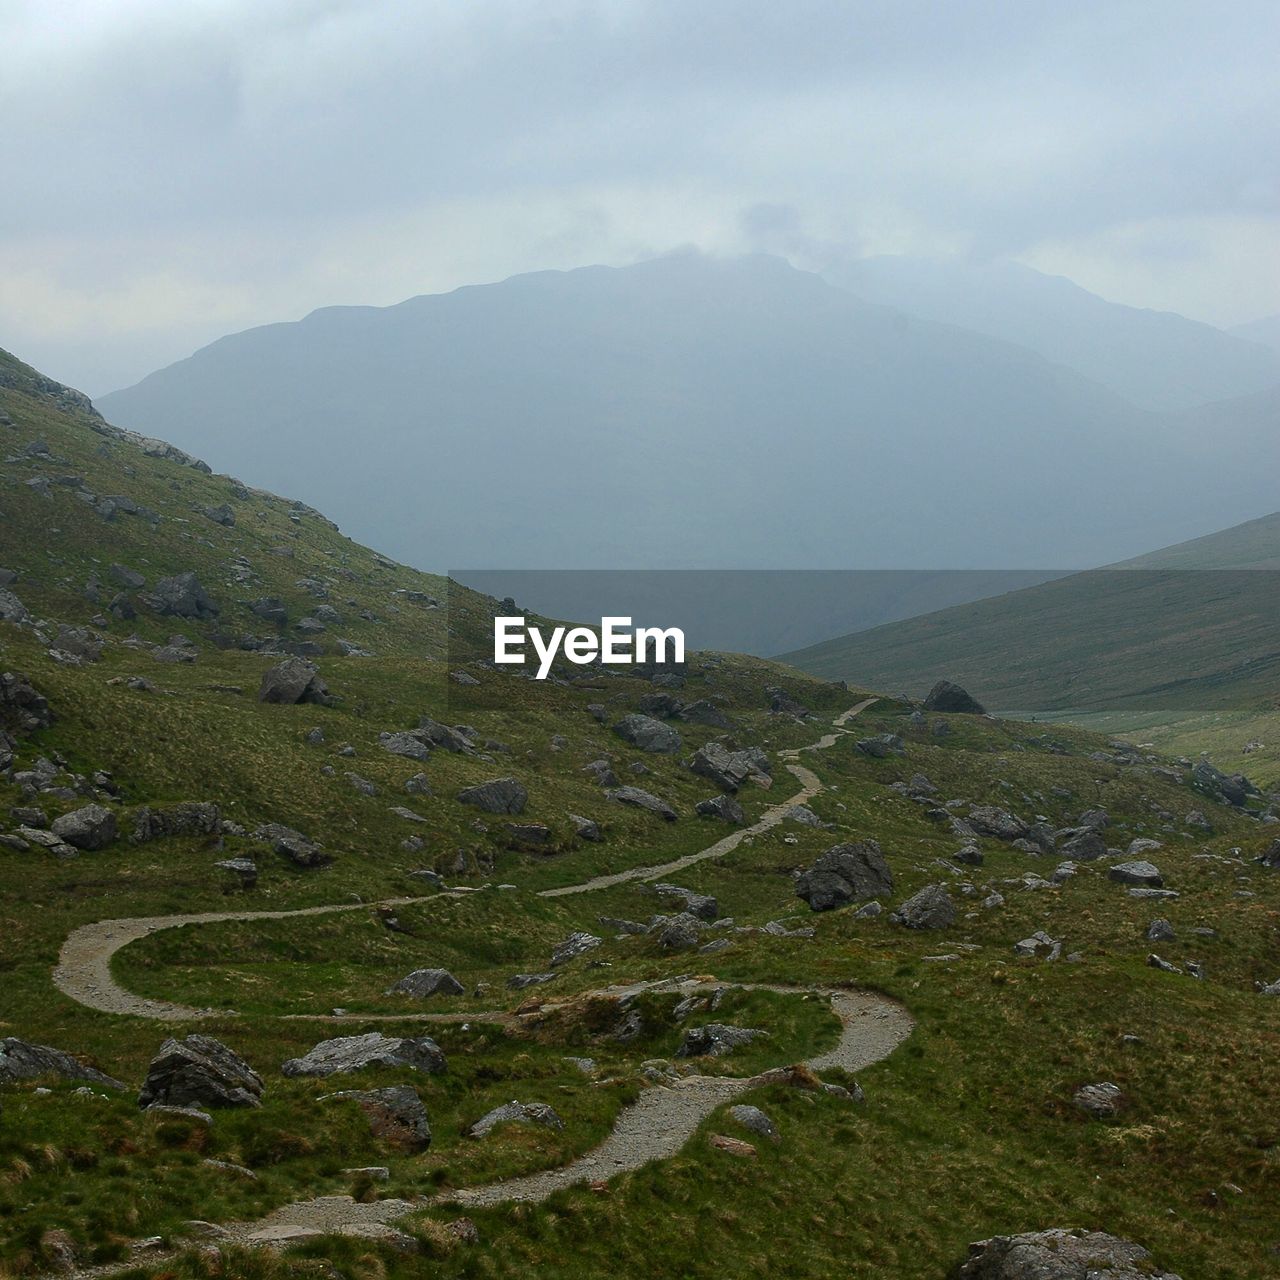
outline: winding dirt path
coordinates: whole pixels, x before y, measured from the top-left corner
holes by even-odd
[[[436,1203],[476,1208],[511,1201],[539,1201],[568,1186],[607,1179],[677,1153],[709,1114],[722,1104],[766,1081],[768,1075],[749,1077],[688,1075],[644,1089],[636,1101],[622,1109],[610,1134],[598,1146],[561,1167],[412,1202],[394,1198],[361,1205],[348,1196],[320,1196],[281,1206],[262,1220],[220,1225],[217,1238],[252,1244],[281,1244],[326,1233],[376,1236],[397,1219]],[[407,897],[376,903],[347,903],[284,911],[226,911],[99,921],[76,929],[65,941],[52,977],[61,992],[98,1011],[166,1021],[183,1021],[230,1014],[136,996],[116,983],[110,968],[112,957],[125,945],[163,929],[238,920],[301,917],[427,901],[426,897]],[[801,985],[737,984],[797,996],[817,995],[828,999],[841,1025],[837,1046],[803,1064],[815,1072],[836,1067],[853,1073],[887,1056],[910,1035],[914,1023],[904,1007],[883,996],[848,989]],[[798,762],[802,751],[829,749],[846,731],[843,726],[877,700],[869,697],[835,719],[834,730],[806,747],[784,750],[778,756],[802,787],[793,797],[769,807],[757,821],[692,854],[661,864],[595,877],[578,884],[540,891],[547,898],[582,893],[630,881],[663,878],[704,860],[723,856],[748,838],[778,826],[791,806],[804,803],[823,790],[819,777]],[[679,979],[606,988],[597,994],[621,996],[656,990],[691,995],[729,985],[710,979]],[[447,1022],[484,1020],[515,1023],[515,1014],[454,1012],[429,1014],[348,1015],[361,1023],[376,1020]],[[301,1019],[332,1022],[344,1020],[334,1015],[293,1015]],[[119,1268],[96,1268],[78,1273],[81,1277],[103,1275]]]

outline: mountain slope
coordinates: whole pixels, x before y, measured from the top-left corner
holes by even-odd
[[[1064,715],[1104,710],[1155,711],[1244,708],[1275,699],[1280,689],[1280,603],[1280,516],[1274,515],[1132,560],[1115,568],[1089,572],[833,640],[786,655],[799,667],[830,678],[864,679],[876,685],[922,693],[939,670],[969,687],[990,707]]]
[[[1268,510],[1269,484],[1240,453],[1205,453],[1188,425],[1137,410],[1113,394],[1019,347],[873,306],[773,258],[718,262],[688,255],[630,267],[532,275],[385,308],[336,308],[230,337],[100,403],[114,420],[144,431],[169,430],[226,466],[308,494],[356,533],[415,563],[444,567],[1057,568],[1102,562],[1227,522],[1232,512]]]
[[[860,260],[826,272],[827,278],[863,297],[935,321],[952,324],[1023,345],[1102,384],[1150,410],[1177,410],[1248,395],[1280,384],[1280,354],[1260,330],[1238,329],[1227,332],[1175,314],[1110,303],[1061,277],[1050,276],[1013,262],[975,264],[954,260],[886,256]]]
[[[1274,315],[1233,327],[1230,331],[1233,335],[1270,348],[1280,353],[1280,315]]]

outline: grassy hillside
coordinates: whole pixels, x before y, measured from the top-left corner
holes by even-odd
[[[0,835],[96,801],[130,832],[140,806],[217,803],[218,828],[56,857],[29,840],[0,842],[0,1035],[63,1048],[125,1082],[126,1092],[49,1078],[0,1084],[0,1276],[47,1272],[65,1245],[84,1264],[176,1277],[664,1276],[748,1277],[770,1267],[801,1275],[935,1280],[991,1234],[1079,1223],[1141,1240],[1164,1266],[1209,1280],[1266,1274],[1280,1214],[1273,1078],[1275,1002],[1256,990],[1280,977],[1280,874],[1248,860],[1271,845],[1264,795],[1238,810],[1199,790],[1186,769],[1087,732],[961,716],[926,716],[886,696],[838,732],[831,723],[863,694],[756,659],[695,654],[679,690],[631,675],[536,683],[473,662],[459,685],[445,642],[484,634],[494,604],[357,547],[316,514],[116,434],[71,395],[6,356],[1,373],[0,563],[28,619],[0,624],[0,671],[22,672],[50,704],[52,724],[15,733],[14,762],[0,777]],[[676,1156],[536,1202],[464,1209],[429,1198],[561,1164],[595,1146],[633,1099],[659,1088],[686,1026],[719,1020],[770,1034],[700,1072],[744,1074],[827,1050],[839,1031],[823,1000],[742,988],[747,983],[865,987],[904,1002],[917,1027],[901,1048],[857,1074],[866,1102],[769,1082],[737,1097],[768,1112],[781,1140],[753,1138],[720,1105]],[[831,738],[798,761],[817,778],[810,805],[826,829],[787,820],[669,878],[715,899],[733,923],[699,935],[714,950],[667,950],[653,935],[621,936],[600,917],[643,921],[671,907],[638,880],[556,897],[539,892],[701,851],[732,828],[693,812],[716,789],[687,766],[692,751],[716,738],[767,752],[775,782],[738,792],[749,821],[797,789],[780,751]],[[324,915],[189,924],[140,939],[116,953],[111,976],[132,994],[211,1009],[198,1024],[101,1011],[69,997],[51,977],[67,934],[90,922],[143,915],[343,906]],[[135,1094],[162,1039],[195,1030],[221,1039],[263,1075],[264,1105],[200,1120],[138,1111]],[[944,883],[958,911],[950,927],[916,932],[848,908],[811,914],[792,879],[835,842],[876,838],[895,877],[890,909],[929,884]],[[347,1194],[359,1203],[423,1197],[391,1243],[318,1234],[283,1253],[249,1252],[189,1223],[255,1219],[299,1197]],[[979,836],[983,865],[960,864],[951,820],[987,804],[1063,829],[1102,806],[1112,855],[1051,880],[1065,852],[1043,855]],[[279,1065],[332,1034],[422,1034],[421,1011],[468,1014],[426,1027],[449,1059],[442,1076],[385,1067],[327,1081],[283,1076]],[[418,1155],[391,1146],[337,1090],[413,1084],[429,1110],[433,1143]],[[676,718],[680,749],[655,755],[625,744],[610,726],[660,693],[715,702],[732,729]],[[633,1038],[614,1034],[627,1009],[600,987],[703,973],[727,987],[719,1008],[679,1016],[673,995],[644,994]],[[334,705],[271,705],[255,700],[262,673],[298,644],[310,646]],[[528,787],[523,822],[547,825],[549,841],[529,848],[497,817],[458,803],[460,788],[506,774]],[[466,725],[472,748],[411,761],[382,749],[378,734],[412,728],[423,715]],[[1146,902],[1109,879],[1106,870],[1139,837],[1179,897]],[[150,599],[161,577],[194,570],[219,613],[202,619],[159,615]],[[463,1126],[511,1098],[552,1104],[564,1129],[509,1125],[477,1140]],[[675,822],[611,802],[583,766],[598,760],[675,807]],[[252,835],[262,822],[284,822],[323,845],[328,865],[300,868]],[[415,1003],[386,989],[412,969],[449,967],[468,994]],[[542,987],[508,990],[511,975],[546,971],[553,948],[577,929],[603,939]],[[1116,1117],[1092,1120],[1071,1101],[1080,1084],[1106,1080],[1125,1094]],[[1063,942],[1063,959],[1017,956],[1013,945],[1038,929]],[[257,886],[245,891],[215,863],[237,855],[257,861]],[[901,753],[875,758],[853,744],[881,732],[901,735]],[[1153,945],[1177,967],[1203,964],[1203,980],[1147,966]],[[1143,936],[1154,914],[1171,921],[1175,939],[1154,945]],[[712,1146],[713,1133],[751,1139],[754,1157]],[[145,575],[143,587],[108,585],[113,563]],[[279,596],[288,620],[269,624],[251,606]],[[325,602],[335,610],[318,633],[297,630]],[[106,494],[150,509],[140,517],[96,502]],[[584,839],[572,814],[597,821],[602,840]],[[162,661],[156,653],[192,647],[195,662]],[[415,872],[440,873],[451,889],[437,894]],[[449,1229],[464,1215],[475,1224],[474,1244]],[[202,512],[230,504],[232,527]],[[776,703],[778,685],[811,713]],[[354,1170],[385,1166],[386,1182]]]

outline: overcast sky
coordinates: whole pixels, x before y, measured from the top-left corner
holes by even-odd
[[[467,0],[414,3],[409,0],[0,0],[0,104],[5,156],[0,218],[0,345],[96,395],[126,384],[221,334],[337,303],[384,303],[533,269],[631,261],[689,244],[712,252],[783,251],[801,266],[885,252],[1009,257],[1067,276],[1113,300],[1165,308],[1225,326],[1280,310],[1280,6],[1273,0],[1060,0],[597,0]]]

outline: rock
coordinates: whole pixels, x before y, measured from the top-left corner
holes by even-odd
[[[1163,845],[1161,841],[1144,837],[1138,837],[1131,841],[1126,851],[1127,855],[1131,857],[1161,849]]]
[[[952,856],[954,860],[966,865],[979,866],[984,865],[984,855],[978,846],[974,844],[966,844]]]
[[[407,1067],[430,1074],[439,1074],[446,1070],[445,1056],[436,1043],[428,1037],[399,1038],[384,1036],[376,1031],[365,1034],[326,1040],[316,1045],[303,1056],[283,1062],[280,1072],[288,1077],[314,1076],[321,1077],[363,1070],[374,1066]]]
[[[407,873],[408,878],[421,882],[427,887],[438,890],[445,888],[445,880],[435,870],[428,868],[421,868]]]
[[[1050,961],[1057,960],[1061,954],[1062,944],[1041,930],[1020,941],[1014,945],[1015,954],[1022,956],[1042,956]]]
[[[618,779],[609,761],[601,759],[590,763],[583,768],[583,772],[591,773],[595,777],[597,784],[603,787],[615,787],[618,783]]]
[[[268,823],[260,826],[252,833],[254,838],[269,844],[272,850],[297,866],[306,869],[322,867],[331,864],[334,858],[300,832],[278,823]]]
[[[826,823],[812,810],[807,806],[801,804],[791,806],[784,811],[783,816],[784,820],[794,822],[800,825],[817,829],[831,829],[832,824]]]
[[[1145,939],[1155,941],[1174,941],[1176,936],[1174,928],[1168,920],[1161,918],[1156,918],[1151,921],[1145,933]]]
[[[749,779],[767,785],[771,782],[767,756],[760,750],[731,751],[721,743],[711,742],[698,749],[690,759],[689,767],[696,774],[707,778],[723,791],[734,793]]]
[[[999,1236],[971,1244],[968,1258],[955,1273],[955,1280],[1180,1280],[1174,1273],[1153,1270],[1149,1265],[1150,1254],[1146,1249],[1132,1242],[1101,1232],[1056,1228],[1010,1236]]]
[[[74,1241],[70,1234],[64,1230],[56,1228],[49,1228],[42,1232],[39,1241],[39,1253],[49,1274],[70,1275],[76,1271],[78,1259]]]
[[[457,979],[445,969],[437,968],[426,968],[416,970],[401,979],[386,990],[385,994],[403,994],[419,998],[425,998],[435,995],[459,995],[464,993],[465,989]]]
[[[676,1054],[680,1058],[703,1056],[721,1057],[761,1037],[767,1037],[768,1033],[758,1029],[743,1028],[725,1024],[711,1023],[701,1027],[691,1028],[686,1031]]]
[[[0,1038],[0,1084],[8,1084],[16,1081],[51,1076],[66,1080],[75,1080],[121,1090],[126,1087],[123,1083],[94,1068],[85,1066],[69,1053],[49,1046],[37,1045],[14,1037]]]
[[[259,598],[251,602],[249,606],[251,612],[257,617],[279,627],[285,627],[288,622],[288,610],[283,600],[276,596],[268,596]]]
[[[259,1107],[263,1091],[263,1080],[244,1060],[216,1039],[200,1034],[191,1034],[183,1040],[166,1039],[151,1062],[138,1099],[139,1107],[145,1108],[155,1103],[172,1106],[223,1107]]]
[[[574,931],[554,949],[550,964],[553,969],[601,945],[602,939],[583,931]]]
[[[959,685],[945,679],[937,682],[926,696],[923,705],[925,712],[953,713],[985,715],[985,708],[964,689]]]
[[[553,832],[547,825],[538,823],[506,823],[505,828],[509,841],[513,847],[541,848],[551,844],[553,840]]]
[[[426,761],[430,755],[432,747],[416,734],[410,731],[392,733],[384,732],[379,735],[379,744],[384,750],[402,757],[419,761]]]
[[[676,810],[665,801],[642,789],[630,785],[612,788],[606,791],[606,798],[615,802],[642,809],[655,814],[667,821],[676,821],[678,817]]]
[[[633,746],[650,753],[673,754],[681,749],[682,741],[680,735],[673,727],[653,717],[641,714],[630,714],[613,726],[614,733]]]
[[[564,1122],[551,1106],[543,1103],[525,1103],[514,1100],[493,1109],[463,1130],[464,1137],[483,1137],[500,1125],[506,1123],[515,1123],[540,1126],[556,1130],[564,1130]]]
[[[258,694],[258,702],[285,705],[306,703],[326,706],[331,705],[333,701],[314,664],[301,657],[289,657],[264,672]]]
[[[488,813],[516,815],[522,813],[527,803],[528,795],[526,788],[516,778],[506,777],[486,781],[460,791],[457,796],[458,802]]]
[[[1107,855],[1108,848],[1099,826],[1094,824],[1088,824],[1073,828],[1067,828],[1056,833],[1056,841],[1058,852],[1070,859],[1078,861],[1093,861]]]
[[[795,894],[808,903],[812,911],[825,911],[865,899],[891,896],[894,888],[893,876],[877,842],[872,839],[834,846],[823,853],[810,868],[796,879]]]
[[[0,726],[20,735],[25,735],[51,726],[54,721],[54,716],[45,697],[33,687],[26,676],[20,673],[7,671],[0,675]]]
[[[206,802],[183,802],[159,809],[144,806],[135,812],[133,819],[133,830],[129,838],[131,843],[137,844],[160,838],[169,838],[187,836],[208,836],[218,834],[221,824],[220,808],[215,804]]]
[[[685,911],[672,917],[657,916],[646,931],[655,936],[662,949],[669,951],[679,951],[691,949],[699,944],[702,924],[696,917]]]
[[[912,929],[933,929],[949,927],[956,921],[956,911],[945,886],[938,883],[926,886],[899,906],[890,916],[890,921]]]
[[[721,1134],[711,1134],[708,1139],[710,1145],[729,1154],[742,1158],[754,1158],[757,1154],[756,1148],[750,1143]]]
[[[354,1101],[366,1116],[373,1136],[403,1150],[416,1152],[425,1150],[431,1145],[432,1137],[428,1114],[416,1089],[408,1085],[397,1085],[366,1091],[344,1091],[329,1096]]]
[[[1012,813],[994,806],[977,806],[971,809],[966,819],[969,826],[979,834],[1002,840],[1010,841],[1024,837],[1028,834],[1029,828],[1025,822]]]
[[[1182,970],[1177,966],[1164,960],[1155,953],[1150,953],[1147,958],[1147,965],[1163,972],[1175,974],[1181,974]]]
[[[212,522],[224,527],[235,527],[235,513],[229,504],[224,503],[216,506],[201,508],[202,513]]]
[[[728,1113],[734,1121],[750,1132],[775,1142],[780,1140],[778,1130],[770,1118],[757,1107],[744,1104],[731,1106]]]
[[[872,900],[861,907],[854,913],[854,919],[870,919],[875,918],[882,914],[884,909],[880,902]]]
[[[52,832],[62,841],[84,851],[94,851],[102,849],[114,841],[117,835],[117,821],[115,813],[101,805],[91,804],[56,818],[51,825]]]
[[[857,750],[873,758],[886,758],[892,755],[905,755],[905,747],[902,739],[899,735],[888,733],[883,733],[872,737],[858,740],[855,745]]]
[[[700,699],[681,707],[676,714],[679,719],[692,723],[697,723],[721,729],[731,729],[731,722],[728,716],[711,701]]]
[[[670,883],[660,883],[653,886],[653,891],[662,897],[674,899],[681,903],[685,911],[700,920],[708,922],[716,920],[719,914],[718,903],[716,897],[693,891]]]
[[[237,877],[240,887],[244,889],[251,889],[256,885],[258,877],[258,869],[256,864],[252,859],[245,857],[238,857],[214,862],[214,866]]]
[[[569,821],[574,825],[576,837],[591,842],[600,842],[603,838],[603,833],[598,823],[591,819],[574,814],[568,814]]]
[[[1280,839],[1273,841],[1269,848],[1255,859],[1257,863],[1270,869],[1280,869]]]
[[[516,974],[509,978],[506,983],[507,988],[513,990],[520,990],[533,985],[540,985],[553,980],[560,975],[551,972],[546,973],[538,973]]]
[[[426,716],[422,716],[414,733],[429,745],[457,754],[473,754],[473,747],[467,736],[457,728],[446,725]]]
[[[1082,1085],[1073,1096],[1073,1102],[1076,1107],[1097,1118],[1110,1118],[1115,1116],[1125,1100],[1122,1090],[1110,1081]]]
[[[15,594],[6,588],[0,588],[0,620],[12,623],[23,623],[28,619],[29,615],[27,608]]]
[[[1109,869],[1108,878],[1119,883],[1161,889],[1164,883],[1159,870],[1149,861],[1137,860],[1114,865]]]
[[[158,1121],[171,1120],[184,1120],[193,1122],[207,1128],[213,1125],[213,1116],[208,1112],[196,1107],[171,1105],[162,1103],[153,1103],[145,1108],[146,1113]]]
[[[220,610],[207,593],[194,572],[187,571],[176,575],[158,580],[152,594],[152,602],[157,612],[163,615],[206,620],[217,616]]]
[[[735,825],[745,824],[746,818],[741,805],[731,795],[721,794],[700,801],[694,806],[697,816],[717,819]]]

